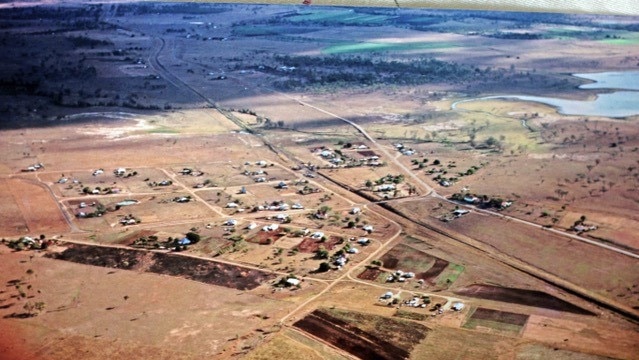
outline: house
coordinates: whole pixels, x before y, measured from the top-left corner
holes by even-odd
[[[97,176],[98,175],[103,174],[104,170],[103,172],[103,169],[99,169],[95,170],[92,174],[93,176]]]
[[[93,189],[91,192],[91,194],[98,195],[96,194],[100,194],[100,190],[96,189]]]
[[[390,291],[387,292],[380,296],[380,300],[381,299],[387,300],[390,299],[395,295]]]
[[[320,157],[321,156],[325,158],[331,157],[334,154],[329,150],[324,150],[320,153]]]
[[[457,209],[453,211],[453,213],[456,217],[460,217],[470,212],[470,210],[462,209]]]
[[[478,202],[480,200],[476,197],[471,195],[465,195],[463,199],[465,202],[473,204],[474,203]]]
[[[324,233],[319,231],[318,231],[314,233],[309,237],[316,239],[322,239],[320,238],[324,237]]]
[[[264,177],[259,177],[255,179],[255,182],[262,183],[260,182],[265,182],[266,180],[266,178]]]
[[[380,192],[391,191],[395,190],[395,185],[391,184],[381,184],[383,185],[379,185],[376,189],[376,191]]]
[[[350,248],[346,251],[351,254],[356,254],[360,251],[357,248],[353,247]]]
[[[465,305],[461,302],[454,302],[451,307],[452,310],[457,311],[461,311],[464,307]]]
[[[191,244],[191,241],[186,237],[183,238],[178,241],[179,246],[180,245],[187,245]]]
[[[270,225],[265,226],[261,229],[264,231],[274,231],[278,229],[279,227],[279,225],[277,224],[272,224]]]
[[[186,197],[182,196],[184,197],[179,197],[172,199],[176,202],[181,203],[186,203],[190,201],[191,200],[190,197]]]
[[[301,281],[299,279],[293,278],[288,278],[286,281],[286,283],[290,286],[296,286],[300,285]]]
[[[299,203],[296,203],[291,206],[292,209],[304,209],[304,206],[303,205]]]
[[[226,204],[226,208],[237,208],[240,206],[236,203],[234,202],[230,202]]]
[[[288,185],[285,182],[281,181],[277,184],[276,188],[281,189],[288,189]]]
[[[415,151],[412,149],[404,149],[406,150],[402,150],[402,154],[406,156],[411,156],[415,154]]]
[[[263,160],[259,160],[261,161],[257,161],[255,164],[258,166],[266,166],[267,164],[267,162]]]
[[[289,215],[281,213],[276,215],[276,219],[280,221],[283,221],[287,220],[288,216]]]
[[[367,238],[361,238],[357,240],[358,243],[365,246],[366,244],[367,246],[370,242],[371,241]]]
[[[62,184],[66,183],[68,180],[68,178],[63,177],[61,178],[57,181],[57,183]]]
[[[444,187],[448,187],[452,184],[448,181],[446,180],[442,180],[438,183],[442,186]]]
[[[247,192],[245,187],[243,186],[242,186],[239,192],[239,194],[246,194]]]
[[[183,175],[190,175],[192,173],[192,169],[188,168],[183,168],[180,173]]]
[[[237,220],[233,219],[227,219],[224,224],[224,225],[229,226],[235,226],[237,224]]]
[[[290,210],[289,209],[289,205],[285,203],[280,204],[277,208],[277,210],[282,211]]]
[[[79,205],[79,208],[83,208],[87,207],[87,204],[85,202],[81,202]]]
[[[334,264],[339,267],[343,267],[346,263],[349,260],[345,257],[343,256],[339,256],[341,257],[337,257],[334,261]]]
[[[121,176],[125,174],[126,173],[126,169],[124,168],[118,168],[114,170],[114,174],[117,176]]]
[[[366,225],[361,228],[365,231],[367,231],[369,233],[373,232],[374,229],[372,225]]]
[[[172,181],[168,180],[163,180],[157,184],[159,185],[157,186],[168,186],[172,185]]]
[[[351,209],[350,213],[354,215],[361,213],[361,209],[359,207],[355,207]]]
[[[253,222],[251,223],[245,227],[249,230],[252,230],[256,228],[257,226],[257,224]]]

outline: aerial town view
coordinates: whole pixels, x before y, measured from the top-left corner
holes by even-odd
[[[603,15],[351,7],[170,2],[28,2],[0,3],[0,359],[306,359],[518,359],[639,359],[639,18]]]

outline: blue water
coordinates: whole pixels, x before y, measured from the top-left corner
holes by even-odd
[[[611,72],[593,73],[573,74],[573,76],[594,81],[593,83],[585,84],[578,87],[581,89],[608,89],[631,90],[639,90],[639,71],[626,71],[622,72]]]
[[[543,103],[557,108],[558,112],[565,115],[602,116],[616,118],[621,118],[630,116],[639,115],[639,91],[626,91],[629,90],[639,90],[639,71],[630,71],[626,72],[610,72],[583,74],[572,74],[574,76],[595,81],[595,82],[579,86],[582,89],[597,89],[626,90],[607,93],[598,94],[595,100],[589,101],[584,101],[545,97],[518,95],[500,95],[460,101],[453,104],[453,110],[457,104],[464,102],[491,99],[515,99]]]

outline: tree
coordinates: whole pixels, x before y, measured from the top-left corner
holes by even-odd
[[[321,262],[317,271],[318,272],[326,272],[330,270],[330,264],[327,262]]]
[[[201,238],[200,235],[194,232],[189,232],[186,234],[186,238],[193,244],[195,244],[200,241]]]
[[[322,248],[321,248],[317,250],[315,254],[318,259],[328,259],[329,255],[329,253],[326,249]]]

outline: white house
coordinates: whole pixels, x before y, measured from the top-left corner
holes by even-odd
[[[355,207],[351,209],[351,214],[355,215],[361,213],[361,209],[359,207]]]
[[[251,230],[256,228],[257,226],[257,224],[253,222],[251,223],[247,226],[247,229]]]
[[[224,225],[231,226],[235,226],[237,224],[237,220],[233,219],[227,219],[224,224]]]
[[[320,238],[324,237],[324,233],[319,231],[316,232],[311,235],[311,238],[318,239],[322,239]]]
[[[373,232],[374,229],[372,225],[366,225],[361,228],[365,231],[367,231],[369,233]]]

